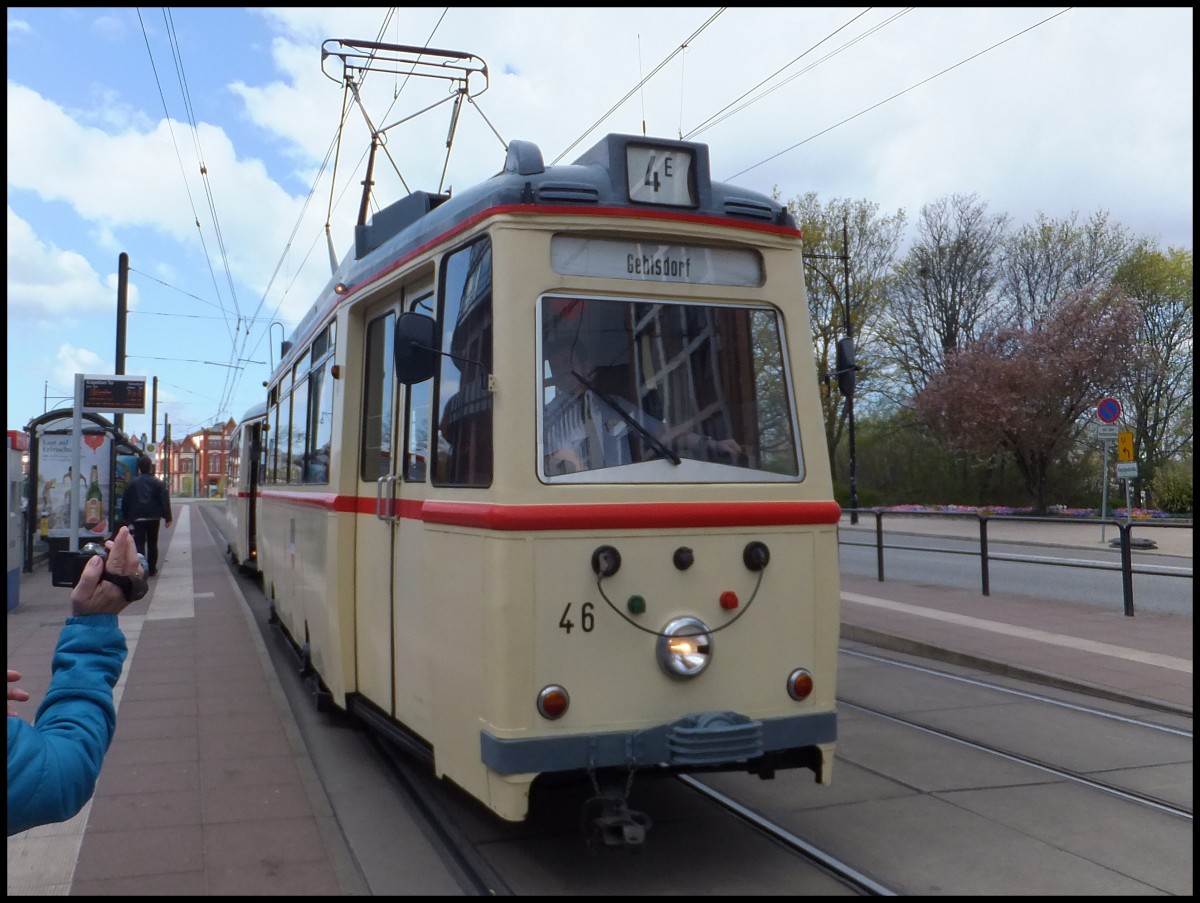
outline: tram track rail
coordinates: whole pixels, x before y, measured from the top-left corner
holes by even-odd
[[[1085,775],[1026,756],[973,740],[944,729],[932,728],[910,719],[901,718],[871,707],[839,700],[839,704],[870,715],[944,739],[952,741],[976,750],[1033,768],[1054,776],[1190,821],[1193,817],[1192,809],[1174,804],[1150,795],[1144,794],[1091,778]]]
[[[864,896],[896,896],[896,892],[855,868],[848,863],[824,851],[758,812],[689,775],[679,775],[676,779],[697,793],[720,806],[737,819],[751,827],[760,834],[788,849],[847,887]]]
[[[1193,820],[1193,808],[1149,794],[1098,779],[1077,771],[972,738],[944,728],[932,727],[917,720],[886,712],[876,707],[854,702],[839,695],[837,704],[863,713],[1029,767],[1062,779],[1189,821]],[[1000,693],[1017,696],[1047,705],[1069,709],[1095,717],[1120,721],[1143,729],[1171,734],[1191,740],[1194,736],[1192,731],[1116,714],[1098,709],[1006,687],[982,680],[952,674],[936,669],[842,648],[840,654],[852,655],[893,666],[916,671],[943,679],[966,683]]]

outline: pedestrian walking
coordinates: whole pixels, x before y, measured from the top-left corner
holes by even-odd
[[[138,472],[124,492],[122,503],[122,521],[131,526],[138,553],[146,555],[149,577],[157,576],[158,552],[159,520],[163,519],[167,528],[172,525],[173,519],[168,492],[165,483],[154,476],[154,463],[148,456],[143,455],[138,458]]]

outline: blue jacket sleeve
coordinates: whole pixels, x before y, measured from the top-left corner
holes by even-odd
[[[51,684],[32,725],[12,715],[7,720],[8,837],[38,825],[64,821],[78,813],[93,794],[103,759],[115,733],[116,717],[113,692],[127,654],[126,642],[115,614],[68,617],[53,655]]]

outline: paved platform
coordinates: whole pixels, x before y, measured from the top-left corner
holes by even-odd
[[[69,822],[40,827],[8,839],[8,894],[89,895],[347,894],[361,891],[361,883],[251,617],[231,587],[232,577],[191,505],[178,505],[175,525],[160,532],[166,543],[149,596],[128,607],[120,619],[130,653],[117,689],[118,729],[91,802]],[[19,709],[31,717],[48,686],[50,657],[69,604],[67,589],[53,587],[44,566],[22,577],[19,608],[8,615],[7,664],[24,675],[20,685],[34,697]]]
[[[294,686],[281,684],[279,651],[267,649],[260,627],[262,613],[251,610],[225,560],[224,545],[201,519],[198,505],[178,500],[175,525],[162,531],[163,559],[149,595],[121,616],[131,652],[117,690],[118,729],[92,801],[75,819],[8,838],[8,895],[307,895],[462,894],[421,833],[400,811],[382,812],[383,800],[392,798],[360,737],[307,714]],[[1192,715],[1192,617],[1140,614],[1133,618],[1083,605],[842,576],[843,637],[1073,687],[1105,688],[1113,697]],[[50,656],[69,606],[67,590],[52,587],[45,564],[21,578],[19,607],[7,616],[7,661],[34,699],[18,707],[31,717],[48,686]],[[944,521],[914,519],[905,530],[947,529]],[[1167,532],[1191,556],[1191,529]],[[1047,543],[1041,527],[1024,535]]]

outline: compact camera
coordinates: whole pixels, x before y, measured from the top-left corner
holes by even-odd
[[[67,551],[57,551],[51,561],[52,585],[58,587],[75,587],[78,583],[89,559],[97,555],[107,561],[108,551],[102,544],[91,542],[86,544],[77,552]]]

